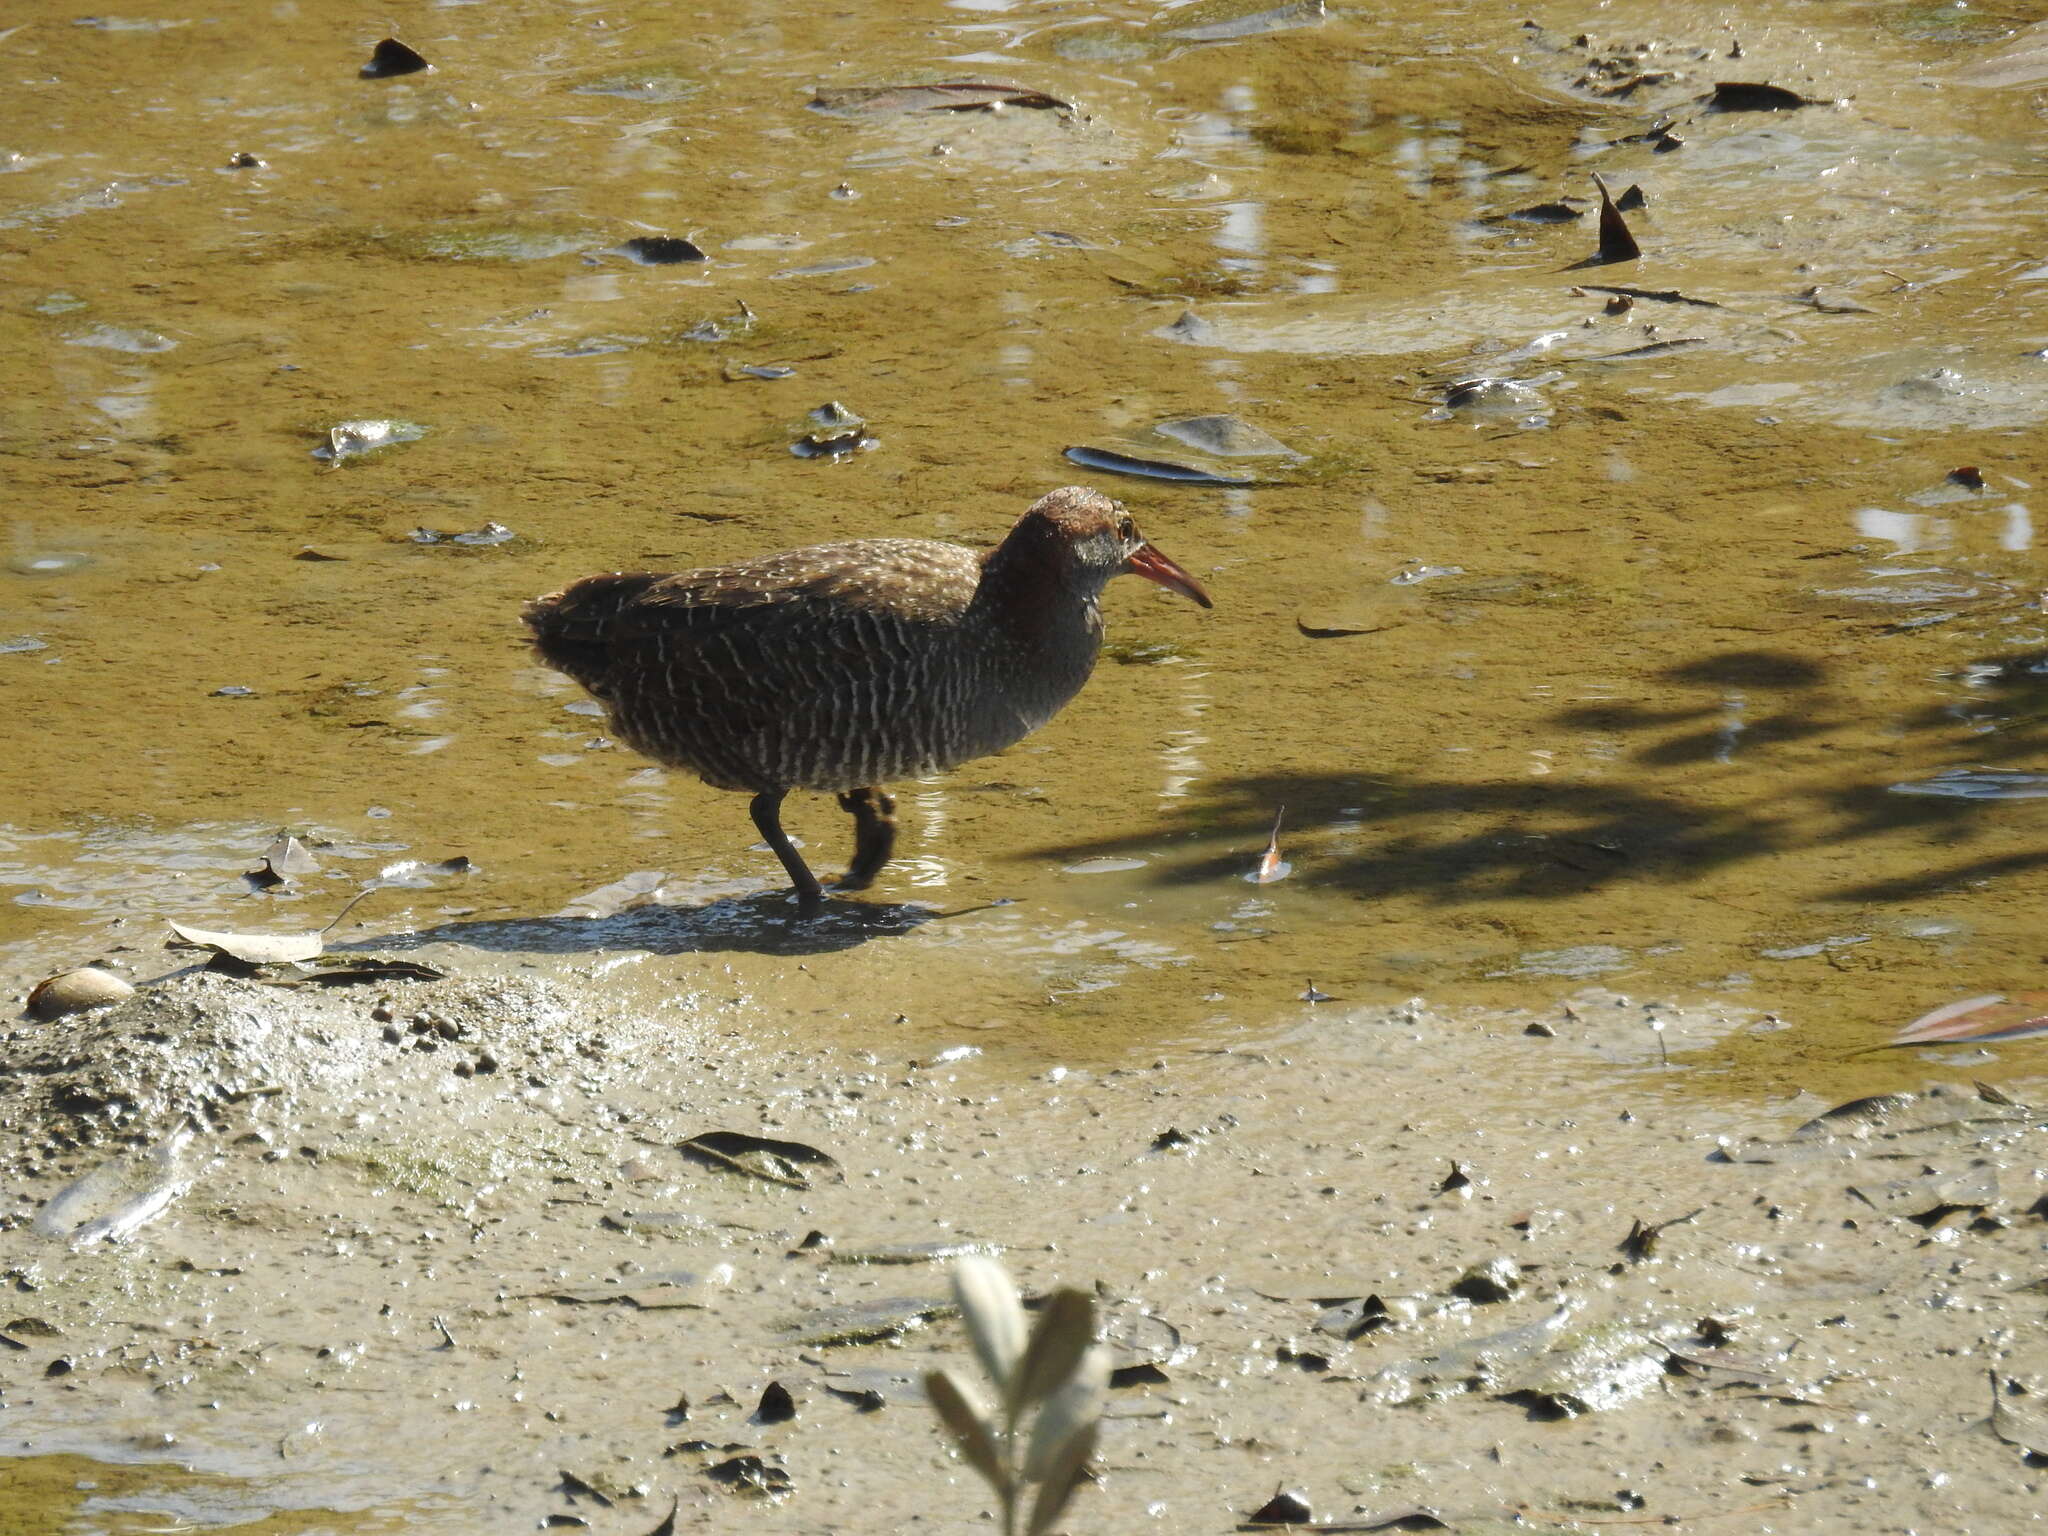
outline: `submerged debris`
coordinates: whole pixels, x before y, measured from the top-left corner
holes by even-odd
[[[1229,14],[1240,10],[1244,0],[1227,0],[1222,4],[1197,5],[1173,18],[1175,24],[1159,35],[1174,41],[1199,43],[1233,41],[1317,25],[1328,15],[1325,0],[1291,0],[1280,5],[1238,14]]]
[[[473,530],[455,532],[419,527],[410,530],[405,537],[412,543],[432,546],[441,545],[464,547],[489,547],[508,543],[517,538],[516,532],[505,526],[492,520]]]
[[[98,1241],[119,1242],[165,1212],[190,1187],[211,1158],[194,1149],[195,1131],[183,1126],[143,1152],[121,1155],[100,1163],[53,1195],[36,1214],[34,1225],[45,1236],[81,1245]]]
[[[928,84],[818,88],[809,104],[815,110],[828,113],[868,113],[934,111],[995,111],[1008,107],[1072,112],[1070,103],[1027,87],[999,83],[955,81]]]
[[[1186,465],[1085,446],[1070,446],[1063,450],[1063,456],[1075,464],[1100,471],[1187,484],[1231,486],[1246,486],[1258,483],[1253,477],[1225,475]]]
[[[428,431],[423,425],[394,419],[353,419],[338,423],[328,430],[326,442],[312,450],[312,457],[332,464],[339,464],[350,459],[363,457],[381,450],[420,439]]]
[[[928,1297],[894,1297],[819,1309],[806,1315],[786,1331],[782,1341],[788,1344],[828,1347],[870,1342],[894,1337],[954,1311],[956,1305],[949,1299]]]
[[[859,451],[868,451],[878,446],[878,439],[868,433],[865,420],[835,400],[812,409],[806,417],[811,426],[789,445],[792,456],[809,459],[841,457]]]
[[[1219,414],[1167,419],[1156,424],[1151,431],[1197,451],[1224,457],[1301,456],[1298,452],[1262,429],[1233,415]]]
[[[729,1286],[735,1272],[730,1264],[721,1263],[702,1270],[677,1269],[633,1274],[630,1284],[605,1284],[557,1287],[527,1294],[567,1304],[621,1304],[640,1310],[699,1309],[710,1306],[715,1292]]]

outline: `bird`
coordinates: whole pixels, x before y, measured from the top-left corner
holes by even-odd
[[[795,789],[833,793],[856,824],[853,857],[836,891],[865,890],[891,858],[896,837],[895,800],[882,785],[948,769],[1003,750],[1040,728],[1082,689],[1098,657],[1104,629],[1097,599],[1111,578],[1132,573],[1211,608],[1202,584],[1142,536],[1123,504],[1087,487],[1068,485],[1035,500],[993,550],[917,538],[864,539],[791,549],[737,564],[670,573],[618,572],[589,576],[526,604],[522,616],[540,660],[579,683],[606,710],[614,736],[658,763],[690,771],[713,788],[750,793],[753,824],[782,864],[802,910],[818,911],[824,890],[782,828],[782,802]]]

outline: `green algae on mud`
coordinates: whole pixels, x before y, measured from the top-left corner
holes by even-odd
[[[241,1536],[306,1536],[329,1532],[337,1536],[389,1536],[414,1527],[406,1509],[388,1506],[372,1511],[311,1508],[252,1513],[260,1504],[236,1478],[199,1473],[172,1460],[140,1459],[130,1463],[78,1454],[24,1455],[0,1452],[0,1536],[45,1536],[52,1531],[90,1530],[110,1536],[138,1536],[163,1529],[162,1519],[204,1518],[208,1529],[232,1531]]]

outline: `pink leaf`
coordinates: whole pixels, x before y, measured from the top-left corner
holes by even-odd
[[[2009,998],[2002,994],[1987,994],[1947,1004],[1925,1013],[1908,1024],[1887,1043],[1896,1046],[1970,1040],[1981,1041],[2012,1040],[2048,1032],[2048,1012],[2040,1011],[2048,993],[2021,993]]]

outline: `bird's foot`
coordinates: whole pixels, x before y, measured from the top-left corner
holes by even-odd
[[[871,786],[839,794],[838,803],[854,817],[856,829],[855,853],[846,873],[836,884],[836,890],[852,892],[867,889],[892,856],[896,832],[894,797],[876,787]]]

